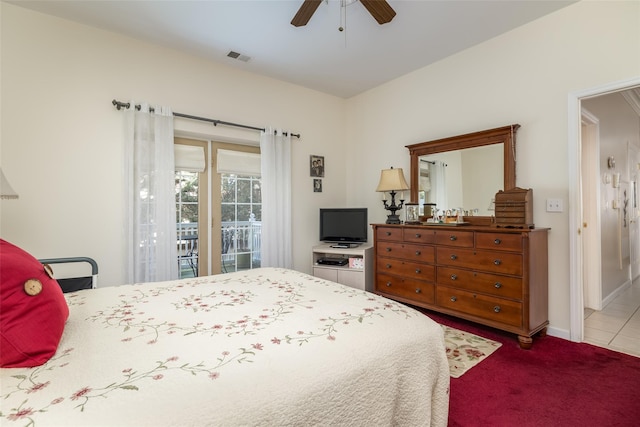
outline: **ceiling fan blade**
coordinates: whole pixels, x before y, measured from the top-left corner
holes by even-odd
[[[298,27],[306,25],[322,1],[323,0],[305,0],[294,17],[291,22],[292,25]]]
[[[386,0],[359,0],[363,5],[375,19],[379,24],[384,24],[389,22],[395,17],[396,13]]]

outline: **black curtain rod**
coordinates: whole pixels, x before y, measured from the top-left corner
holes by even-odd
[[[420,159],[420,163],[421,162],[429,163],[435,165],[436,163],[436,161],[431,161],[423,159]],[[445,167],[449,167],[447,166],[449,165],[443,162],[443,164]]]
[[[212,123],[215,126],[219,125],[217,124],[237,127],[254,130],[261,131],[265,132],[265,129],[263,128],[256,127],[228,122],[220,120],[200,117],[181,113],[173,112],[173,116],[178,117],[201,121]],[[131,104],[118,101],[114,99],[111,103],[119,110],[126,107],[126,109],[130,108]],[[300,138],[300,134],[295,134],[291,133],[290,135],[293,137]],[[136,110],[140,110],[140,105],[135,105]],[[153,108],[150,108],[151,112],[154,112]],[[284,132],[285,137],[289,133]]]

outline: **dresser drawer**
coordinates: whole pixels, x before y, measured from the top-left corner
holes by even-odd
[[[434,304],[434,295],[434,284],[426,282],[384,274],[376,274],[376,291],[383,293],[390,294],[420,303]]]
[[[376,230],[376,237],[375,235],[376,240],[395,241],[403,241],[403,229],[399,227],[377,227]]]
[[[485,251],[469,249],[465,249],[445,247],[436,247],[436,264],[449,266],[460,267],[502,274],[522,276],[523,270],[523,262],[522,255],[513,253]]]
[[[403,238],[405,242],[424,243],[434,243],[435,239],[435,235],[434,231],[424,227],[404,227]]]
[[[470,270],[450,268],[448,267],[437,267],[436,281],[438,285],[443,285],[457,288],[473,292],[480,292],[500,297],[509,298],[521,301],[523,296],[523,288],[522,279],[508,276],[503,276],[487,273],[483,273]]]
[[[443,286],[437,286],[436,293],[436,304],[441,307],[476,316],[516,327],[522,327],[522,318],[523,312],[521,303],[495,297],[488,296]]]
[[[491,233],[476,233],[476,248],[481,249],[512,251],[521,252],[523,247],[523,237],[521,234]]]
[[[433,246],[426,246],[414,244],[408,244],[402,243],[381,241],[377,243],[376,252],[378,257],[389,257],[406,259],[410,261],[424,262],[431,263],[435,263],[435,250]]]
[[[460,247],[467,247],[471,248],[474,244],[474,234],[472,231],[444,230],[435,230],[435,240],[436,244],[440,245]]]
[[[376,273],[386,273],[423,280],[431,282],[435,282],[435,266],[433,265],[390,258],[377,257],[376,268]]]

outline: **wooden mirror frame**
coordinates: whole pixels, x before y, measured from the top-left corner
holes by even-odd
[[[410,157],[410,199],[413,203],[418,201],[419,179],[419,157],[425,155],[496,144],[503,144],[504,162],[503,176],[504,180],[504,190],[509,190],[516,187],[516,170],[515,157],[516,133],[520,125],[512,123],[512,125],[456,136],[409,145],[405,146],[409,149]],[[491,217],[465,217],[465,220],[473,218],[473,224],[491,223]]]

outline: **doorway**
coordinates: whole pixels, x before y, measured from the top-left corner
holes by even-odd
[[[202,165],[192,168],[190,163],[186,168],[182,166],[176,170],[176,207],[178,246],[178,260],[181,277],[193,277],[237,271],[261,267],[261,187],[259,146],[207,141],[177,137],[173,140],[176,146],[199,147],[202,151]],[[186,162],[200,163],[193,159],[200,156],[190,154]]]
[[[570,94],[569,99],[569,204],[570,266],[570,340],[578,342],[584,341],[584,314],[585,302],[593,295],[585,295],[585,283],[586,266],[593,257],[593,253],[589,252],[585,253],[585,248],[588,243],[590,247],[594,243],[588,240],[594,236],[588,228],[588,221],[585,228],[584,211],[585,201],[583,184],[600,180],[599,169],[588,168],[584,165],[583,148],[588,150],[589,145],[583,147],[582,140],[583,130],[587,132],[585,139],[586,145],[591,143],[589,133],[589,120],[585,121],[582,106],[584,100],[625,91],[640,86],[640,78],[610,84],[601,87]],[[601,243],[599,233],[595,233],[597,244]],[[588,179],[583,179],[586,174],[597,175]],[[598,203],[603,203],[599,196]]]

